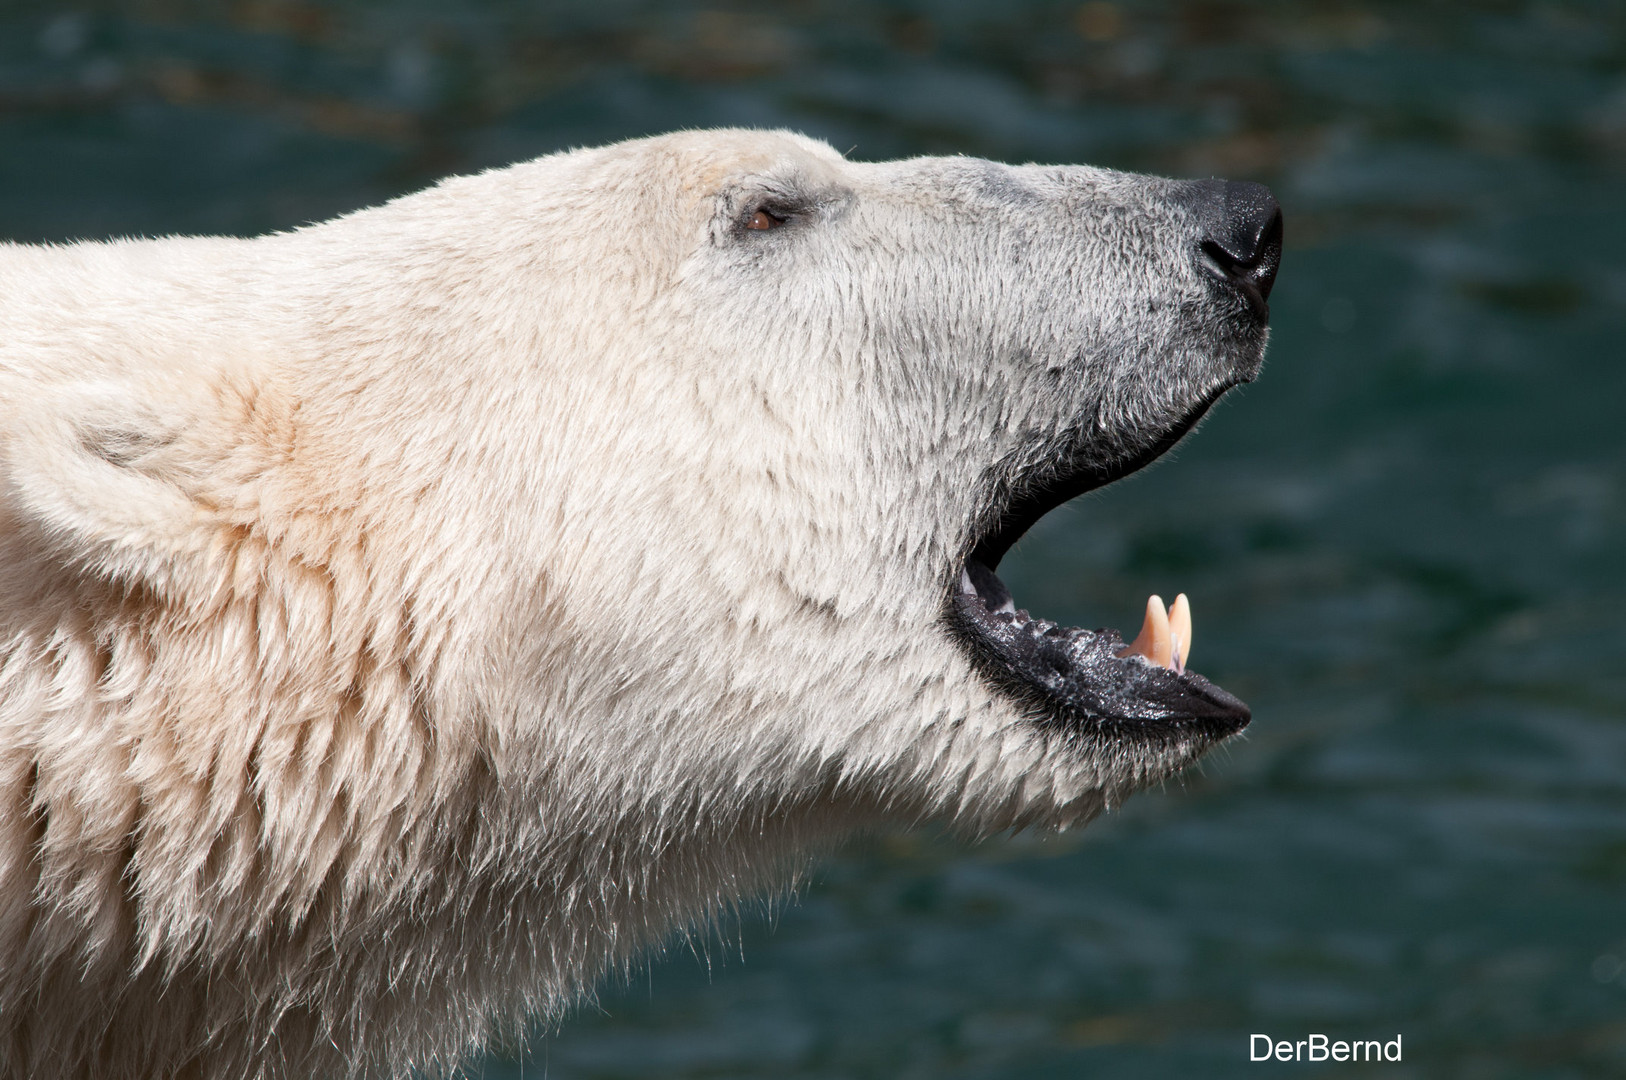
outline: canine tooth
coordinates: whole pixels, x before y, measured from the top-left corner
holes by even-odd
[[[968,595],[976,595],[976,589],[969,576],[967,570],[962,569],[959,586],[962,593]]]
[[[1007,598],[1001,606],[996,609],[996,612],[1003,613],[1014,613],[1016,610],[1012,599]]]
[[[1169,612],[1170,632],[1173,645],[1173,667],[1177,672],[1184,673],[1191,646],[1192,632],[1192,622],[1189,602],[1186,594],[1182,593],[1177,596]]]
[[[1173,645],[1171,639],[1169,617],[1162,598],[1153,594],[1148,601],[1143,626],[1139,634],[1131,644],[1117,654],[1120,658],[1138,654],[1153,663],[1166,668],[1172,668]]]

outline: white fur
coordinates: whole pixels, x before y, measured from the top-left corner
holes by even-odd
[[[1157,422],[1217,379],[1179,310],[1200,285],[1174,251],[1152,182],[1094,170],[1013,170],[965,159],[861,165],[790,134],[710,131],[574,152],[462,179],[328,223],[254,240],[181,238],[0,249],[0,1076],[306,1077],[437,1071],[527,1013],[554,1015],[605,970],[746,894],[787,882],[809,853],[876,822],[939,817],[971,832],[1079,822],[1193,757],[1202,746],[1120,747],[1054,737],[978,678],[941,618],[971,527],[1004,473],[1042,457],[1084,417]],[[791,192],[819,219],[759,234],[736,228],[756,200]],[[1144,337],[1176,375],[1150,373],[1145,359],[1059,347],[1072,334],[1103,342]],[[1045,217],[1089,198],[1119,209],[1051,243]],[[1161,297],[1174,314],[1135,314],[1139,295]]]

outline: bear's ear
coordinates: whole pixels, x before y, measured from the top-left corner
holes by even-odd
[[[165,593],[189,590],[203,567],[215,525],[201,496],[208,454],[202,453],[198,394],[129,379],[17,387],[0,378],[7,400],[0,404],[0,531],[5,547],[35,565],[52,565],[128,587],[140,585]]]

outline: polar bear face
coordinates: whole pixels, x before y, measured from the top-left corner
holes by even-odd
[[[995,572],[1003,553],[1045,511],[1143,465],[1183,436],[1225,390],[1259,371],[1281,218],[1262,187],[948,158],[861,164],[787,133],[692,132],[566,154],[460,179],[342,219],[256,240],[176,239],[0,250],[0,949],[0,1075],[343,1075],[443,1065],[527,1009],[557,1012],[603,971],[748,892],[785,881],[811,852],[859,828],[936,816],[969,831],[1075,823],[1180,767],[1248,721],[1244,706],[1184,667],[1190,612],[1154,613],[1136,644],[1018,613]]]
[[[566,369],[596,429],[572,432],[542,456],[580,461],[548,490],[583,485],[570,539],[536,538],[560,611],[593,611],[596,625],[578,630],[572,667],[667,681],[648,712],[626,711],[571,738],[609,738],[604,754],[643,746],[655,773],[754,777],[776,801],[834,772],[875,802],[909,815],[944,812],[985,827],[1028,821],[1073,822],[1174,769],[1247,722],[1245,707],[1198,676],[1115,656],[1123,641],[998,611],[1008,598],[993,572],[1007,547],[1047,509],[1141,466],[1180,439],[1227,388],[1256,376],[1267,337],[1262,293],[1215,263],[1214,235],[1230,243],[1221,185],[1174,182],[1089,168],[1015,167],[962,158],[855,164],[816,143],[785,136],[704,133],[612,148],[586,167],[602,194],[593,236],[627,262],[613,277],[625,291],[547,307],[573,341],[617,341],[591,363]],[[1280,247],[1273,202],[1253,223],[1266,286]],[[514,630],[517,641],[552,632],[541,626]]]

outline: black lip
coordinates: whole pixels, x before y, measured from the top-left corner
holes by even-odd
[[[1033,477],[1019,485],[1005,501],[1004,506],[979,532],[980,538],[972,547],[971,558],[993,571],[1012,545],[1046,514],[1074,498],[1138,471],[1169,450],[1195,426],[1231,384],[1225,384],[1212,391],[1174,425],[1135,452],[1103,462],[1070,463],[1050,473]]]
[[[948,621],[982,675],[1019,704],[1032,720],[1101,735],[1136,739],[1192,737],[1217,740],[1242,730],[1251,721],[1251,712],[1243,702],[1193,671],[1177,672],[1116,654],[1125,644],[1117,630],[1070,628],[1040,620],[991,615],[979,598],[959,593],[952,603]]]
[[[1010,597],[993,571],[1004,554],[1040,517],[1074,497],[1131,474],[1166,452],[1193,428],[1231,384],[1222,385],[1209,393],[1175,424],[1141,443],[1141,448],[1102,462],[1075,455],[1073,460],[1014,486],[992,512],[952,583],[944,620],[981,675],[1038,723],[1118,738],[1218,740],[1241,730],[1252,720],[1246,704],[1193,671],[1174,672],[1135,657],[1119,658],[1124,642],[1118,630],[1066,627],[1019,613],[1001,613],[997,609]],[[965,593],[959,583],[962,572],[977,592]]]

